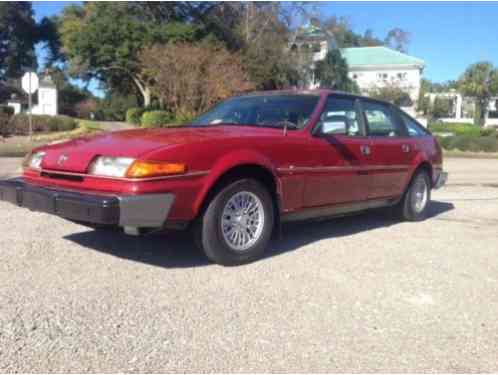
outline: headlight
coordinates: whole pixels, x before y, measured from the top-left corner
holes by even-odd
[[[93,175],[113,177],[139,178],[156,177],[168,175],[172,175],[185,173],[187,169],[186,165],[182,163],[161,162],[153,161],[146,161],[136,160],[132,158],[118,157],[108,157],[102,156],[95,159],[89,167],[89,174]]]
[[[127,171],[130,166],[135,160],[132,158],[120,157],[106,157],[102,156],[95,159],[92,163],[89,168],[89,174],[102,176],[117,177],[125,177]]]
[[[42,151],[41,152],[37,152],[28,154],[24,160],[22,164],[24,168],[41,169],[41,165],[43,158],[44,157],[46,153]]]

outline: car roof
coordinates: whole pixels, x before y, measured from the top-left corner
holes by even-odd
[[[326,96],[330,94],[334,94],[348,96],[354,98],[363,99],[377,102],[388,105],[393,105],[386,101],[365,96],[337,90],[327,89],[301,89],[295,88],[293,89],[274,90],[262,91],[255,91],[241,94],[240,96],[278,95],[307,95]]]

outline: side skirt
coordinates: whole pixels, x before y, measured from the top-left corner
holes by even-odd
[[[298,221],[314,219],[324,219],[343,216],[358,213],[367,210],[377,208],[393,206],[400,201],[401,197],[397,198],[379,199],[359,202],[354,203],[320,207],[313,208],[309,208],[290,213],[282,214],[281,219],[284,222]]]

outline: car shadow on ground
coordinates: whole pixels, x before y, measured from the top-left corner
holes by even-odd
[[[204,255],[193,243],[190,232],[178,232],[160,235],[151,235],[143,237],[134,237],[126,235],[120,231],[104,230],[88,230],[63,237],[85,248],[134,261],[165,268],[184,268],[204,266],[211,264]],[[363,232],[399,224],[392,216],[388,210],[375,210],[358,215],[319,221],[296,222],[283,225],[282,237],[273,241],[265,255],[260,261],[291,251],[320,240],[354,235]],[[445,202],[433,201],[430,207],[429,219],[454,209],[454,204]]]

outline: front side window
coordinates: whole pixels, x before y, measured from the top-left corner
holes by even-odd
[[[326,105],[321,115],[319,124],[322,134],[356,136],[361,135],[359,123],[354,99],[335,97],[332,96],[328,98]]]
[[[191,124],[195,126],[202,126],[223,124],[226,125],[241,125],[256,126],[279,127],[288,126],[292,128],[302,129],[308,121],[319,100],[319,95],[314,95],[294,94],[292,95],[253,95],[237,97],[229,99],[219,104],[209,111],[195,119]]]
[[[364,101],[363,104],[363,108],[367,122],[368,136],[376,136],[391,137],[400,136],[400,131],[388,106],[380,103]]]

